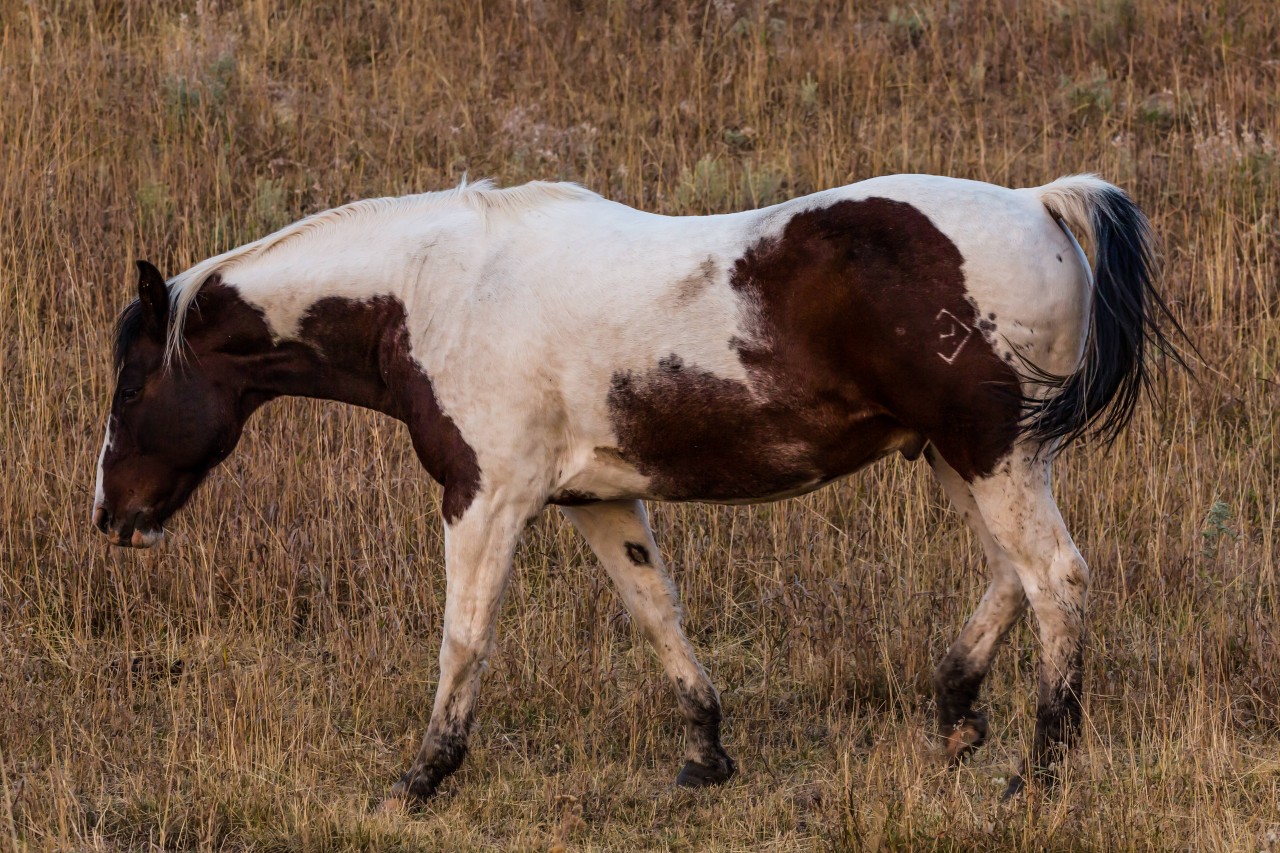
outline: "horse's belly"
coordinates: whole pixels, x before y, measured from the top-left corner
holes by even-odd
[[[641,470],[650,473],[649,497],[664,500],[745,503],[765,502],[804,494],[849,474],[898,449],[914,457],[923,445],[923,438],[899,427],[886,418],[866,422],[856,429],[841,431],[838,442],[808,442],[802,438],[784,442],[755,442],[752,429],[706,437],[706,441],[675,441],[661,449],[666,452],[655,465],[654,460],[641,461]]]
[[[887,454],[899,451],[912,458],[919,454],[925,439],[882,412],[857,409],[834,410],[823,406],[771,407],[722,395],[668,395],[647,401],[631,400],[628,405],[634,419],[615,420],[620,447],[596,447],[552,497],[553,504],[628,498],[725,503],[763,502],[803,494],[850,473]]]

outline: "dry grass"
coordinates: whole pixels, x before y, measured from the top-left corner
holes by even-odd
[[[347,3],[0,0],[0,845],[20,849],[573,849],[1280,849],[1280,624],[1277,415],[1280,350],[1280,18],[1269,0],[1211,4],[1151,0],[970,4],[586,2]],[[1113,450],[1074,449],[1059,463],[1058,495],[1095,575],[1086,740],[1061,795],[1003,808],[995,799],[1031,728],[1034,634],[1019,628],[989,681],[994,741],[967,769],[948,774],[932,756],[929,670],[983,591],[978,551],[921,466],[893,461],[805,499],[757,508],[653,507],[657,530],[687,605],[687,626],[726,700],[728,745],[744,771],[728,788],[696,793],[669,790],[680,752],[677,715],[660,672],[582,544],[552,512],[523,544],[468,765],[419,816],[372,814],[370,808],[410,758],[427,723],[443,597],[438,497],[396,423],[332,405],[287,401],[258,416],[241,448],[182,515],[159,553],[110,552],[86,522],[109,383],[109,324],[132,288],[131,259],[146,256],[170,273],[306,213],[359,197],[452,185],[461,175],[572,179],[627,203],[667,212],[728,211],[887,172],[922,170],[1025,186],[1084,169],[1126,185],[1152,215],[1166,252],[1166,290],[1206,358],[1196,381],[1176,374]]]

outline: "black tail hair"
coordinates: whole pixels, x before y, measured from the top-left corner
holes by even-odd
[[[1151,351],[1168,356],[1185,369],[1187,364],[1160,326],[1167,322],[1173,334],[1190,344],[1189,339],[1154,286],[1157,270],[1152,232],[1146,216],[1122,189],[1100,182],[1082,192],[1092,234],[1094,265],[1093,305],[1083,360],[1077,371],[1061,378],[1033,370],[1035,381],[1057,387],[1044,399],[1027,402],[1022,425],[1023,436],[1044,444],[1064,446],[1080,438],[1095,437],[1111,444],[1132,419],[1139,398],[1152,382]],[[1049,203],[1050,212],[1063,216]]]

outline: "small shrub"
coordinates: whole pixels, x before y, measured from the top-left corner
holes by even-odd
[[[1226,523],[1231,519],[1231,511],[1229,505],[1218,499],[1211,507],[1206,515],[1201,535],[1203,542],[1202,555],[1207,558],[1215,557],[1224,538],[1234,541],[1239,541],[1240,537],[1238,533]]]
[[[732,203],[731,192],[731,183],[724,164],[709,154],[704,156],[694,164],[692,168],[687,167],[682,170],[673,194],[679,212],[684,213],[710,212],[724,209]]]
[[[1087,79],[1079,80],[1063,78],[1061,86],[1069,109],[1079,119],[1086,120],[1099,118],[1109,113],[1114,103],[1111,85],[1105,72],[1096,68]]]
[[[888,26],[891,39],[896,45],[915,47],[919,45],[928,27],[929,21],[925,14],[915,8],[903,9],[895,6],[890,9],[888,19]]]
[[[288,193],[282,181],[268,178],[260,178],[256,181],[253,205],[253,213],[256,220],[267,229],[274,231],[288,223],[291,219],[288,202]]]

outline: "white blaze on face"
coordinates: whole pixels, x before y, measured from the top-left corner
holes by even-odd
[[[106,454],[113,448],[113,418],[109,417],[101,450],[98,459],[94,501],[91,517],[91,521],[96,527],[101,513],[105,512],[104,472],[103,468]],[[151,548],[163,541],[165,533],[162,527],[150,530],[134,530],[128,543],[136,548]],[[114,544],[127,544],[122,542],[118,542],[113,538]]]
[[[98,513],[105,500],[103,480],[103,466],[106,453],[111,449],[113,436],[112,431],[113,418],[109,415],[105,432],[104,441],[98,458],[95,494],[92,515],[92,520],[96,524]]]

